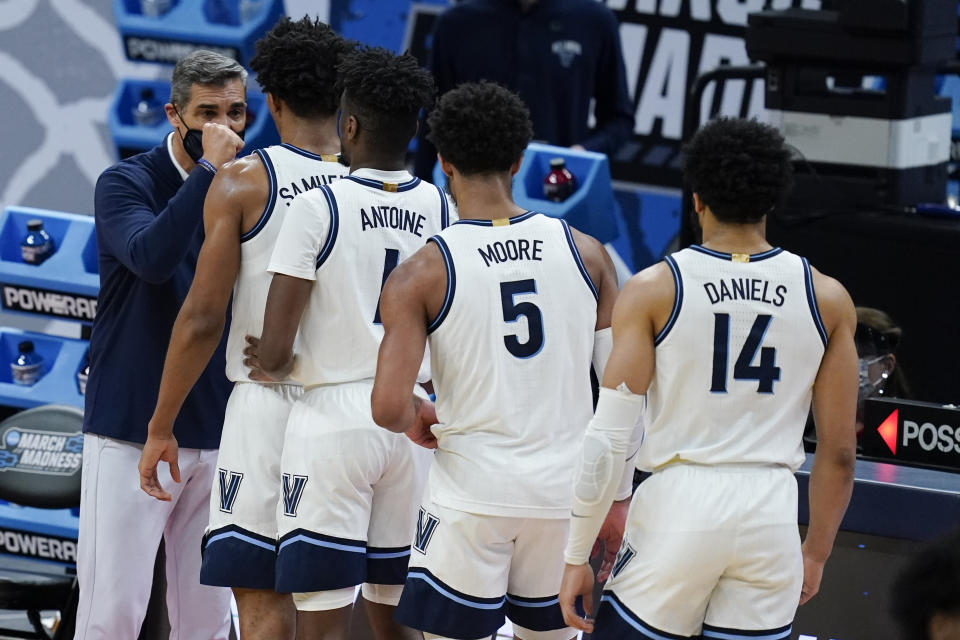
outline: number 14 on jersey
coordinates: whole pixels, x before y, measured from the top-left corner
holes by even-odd
[[[765,314],[759,314],[754,321],[748,336],[737,358],[733,372],[734,380],[754,380],[758,382],[757,393],[773,393],[773,383],[780,379],[781,370],[776,365],[776,349],[772,347],[760,347],[771,322],[772,316]],[[730,316],[726,313],[715,313],[714,350],[711,393],[727,393],[728,366],[730,342]],[[753,365],[759,351],[759,364]]]

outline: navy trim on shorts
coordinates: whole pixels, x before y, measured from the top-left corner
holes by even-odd
[[[242,243],[255,237],[265,226],[271,216],[276,203],[277,189],[277,183],[276,172],[271,160],[265,150],[256,148],[255,152],[263,164],[268,176],[269,187],[268,194],[268,200],[260,217],[255,225],[248,231],[241,235],[240,241]]]
[[[591,635],[592,640],[619,640],[623,638],[642,638],[646,640],[684,640],[693,636],[678,635],[660,630],[644,622],[624,605],[612,591],[604,591],[601,600],[601,604],[596,617],[594,631]]]
[[[561,219],[560,222],[562,226],[565,236],[578,268],[596,300],[599,300],[598,291],[589,273],[584,264],[579,251],[575,243],[567,222]]]
[[[492,227],[494,222],[493,220],[461,219],[452,224],[465,224],[470,225]],[[537,212],[533,211],[527,211],[523,213],[509,218],[507,218],[508,224],[516,224],[537,215]]]
[[[436,317],[427,327],[427,333],[429,334],[435,331],[442,323],[449,313],[452,304],[456,289],[456,274],[454,265],[450,251],[446,243],[438,234],[428,239],[428,242],[434,242],[440,251],[444,261],[447,275],[447,285],[444,299],[441,308]]]
[[[445,229],[450,225],[449,218],[449,204],[446,196],[443,190],[438,185],[434,185],[438,192],[441,202],[441,229]]]
[[[331,223],[327,238],[316,260],[316,268],[319,269],[327,259],[332,251],[338,234],[339,224],[339,213],[335,197],[327,184],[318,188],[327,200],[331,218]]]
[[[362,185],[390,192],[403,192],[415,188],[421,182],[420,178],[416,177],[406,182],[396,184],[396,189],[388,188],[384,186],[388,184],[392,185],[395,183],[388,183],[378,180],[363,178],[352,175],[348,175],[341,178],[350,180]]]
[[[401,585],[405,583],[408,563],[411,553],[409,544],[408,546],[387,548],[368,546],[366,550],[367,565],[365,582],[372,584],[395,585]]]
[[[729,253],[712,250],[699,245],[691,245],[689,248],[704,254],[730,261],[733,259],[733,254]],[[783,249],[778,247],[763,252],[749,255],[749,262],[756,262],[770,258],[782,253]]]
[[[276,566],[275,590],[280,593],[324,591],[356,586],[366,581],[367,558],[365,541],[333,537],[302,529],[296,529],[279,539]]]
[[[671,271],[673,276],[675,287],[675,298],[672,310],[667,322],[663,328],[655,338],[655,346],[660,344],[666,338],[676,321],[682,305],[683,297],[683,287],[682,278],[677,264],[672,256],[665,256],[664,259]]]
[[[507,597],[491,598],[475,597],[456,590],[443,582],[424,567],[413,567],[409,570],[402,594],[394,615],[396,621],[409,627],[437,635],[453,638],[469,638],[491,636],[504,624]]]
[[[201,550],[202,562],[200,573],[200,583],[211,586],[273,590],[275,581],[276,551],[276,542],[274,538],[260,535],[238,526],[231,524],[208,532],[203,537]]]
[[[561,609],[556,595],[536,598],[523,597],[507,593],[506,598],[506,615],[514,623],[520,626],[533,631],[548,631],[565,628]]]
[[[779,640],[790,637],[792,630],[792,623],[779,628],[763,630],[746,630],[718,627],[706,624],[702,624],[702,637],[723,640]]]
[[[803,266],[807,301],[815,323],[818,332],[821,338],[823,345],[827,346],[828,338],[817,303],[812,280],[812,272],[807,258],[801,258]]]

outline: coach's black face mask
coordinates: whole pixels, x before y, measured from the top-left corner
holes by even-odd
[[[174,107],[175,111],[186,129],[186,134],[180,134],[183,144],[184,149],[191,159],[196,162],[203,156],[202,131],[188,127],[179,111]],[[242,130],[236,134],[243,140],[246,130]]]

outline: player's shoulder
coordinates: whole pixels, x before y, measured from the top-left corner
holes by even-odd
[[[856,324],[856,312],[852,298],[849,293],[839,280],[823,273],[811,265],[810,270],[813,287],[818,309],[828,332],[841,323],[851,323]]]
[[[262,195],[269,187],[268,179],[265,168],[256,154],[251,154],[226,163],[219,168],[210,187],[211,193],[217,193],[230,200],[242,200],[254,195]]]
[[[405,292],[410,293],[414,291],[430,291],[446,279],[446,260],[441,250],[441,242],[436,241],[437,236],[433,236],[411,256],[401,262],[397,267],[393,269],[389,278],[392,290],[401,296]]]
[[[676,292],[676,285],[674,273],[665,260],[661,260],[630,277],[621,289],[617,303],[631,306],[636,305],[640,306],[667,301],[672,302]]]

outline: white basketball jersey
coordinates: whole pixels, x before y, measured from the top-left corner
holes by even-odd
[[[656,338],[654,377],[648,391],[647,429],[636,463],[640,469],[652,471],[670,462],[683,461],[699,464],[760,464],[783,465],[795,470],[804,462],[802,435],[811,403],[813,386],[828,339],[816,304],[809,265],[805,259],[778,248],[755,255],[719,253],[696,245],[665,258],[676,282],[676,299],[670,319]]]
[[[226,376],[233,381],[250,381],[248,368],[243,365],[246,335],[261,336],[265,306],[272,275],[266,270],[287,209],[296,197],[318,187],[330,184],[347,173],[347,168],[338,163],[335,155],[317,155],[287,144],[255,150],[263,164],[269,178],[269,198],[263,213],[255,226],[241,237],[241,256],[240,267],[233,292],[232,317],[227,346],[226,363]]]
[[[473,513],[522,517],[569,518],[575,459],[592,412],[590,373],[597,305],[596,290],[580,258],[566,222],[529,211],[506,221],[460,220],[434,239],[446,262],[448,286],[443,308],[428,329],[436,407],[440,424],[433,429],[439,443],[430,477],[430,499],[443,506]]]
[[[307,386],[373,379],[383,330],[379,315],[380,291],[391,270],[422,247],[428,238],[438,233],[447,225],[450,213],[447,199],[442,190],[403,171],[383,171],[360,169],[330,185],[305,196],[303,205],[310,205],[309,215],[301,208],[289,222],[303,220],[304,228],[284,229],[270,264],[270,271],[316,280],[300,324],[296,378]],[[304,263],[302,256],[308,243],[311,251]],[[425,372],[422,381],[430,378]]]

